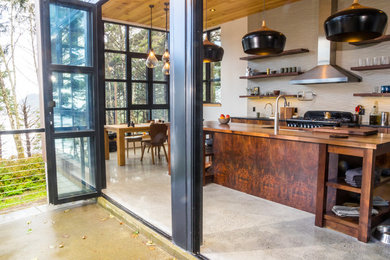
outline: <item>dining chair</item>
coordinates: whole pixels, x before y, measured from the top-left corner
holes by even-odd
[[[142,148],[142,135],[136,134],[133,135],[131,135],[125,136],[126,146],[126,153],[128,158],[128,156],[130,147],[129,146],[130,143],[133,143],[134,156],[136,153],[136,142],[140,142]]]
[[[166,159],[167,163],[168,162],[168,158],[166,150],[164,145],[168,138],[167,133],[167,126],[166,124],[162,124],[156,123],[158,124],[151,124],[150,127],[150,137],[148,138],[143,138],[141,142],[142,153],[141,158],[142,162],[143,158],[146,147],[148,147],[151,149],[152,161],[154,165],[155,163],[155,155],[158,151],[158,156],[160,159],[160,150],[162,146]]]

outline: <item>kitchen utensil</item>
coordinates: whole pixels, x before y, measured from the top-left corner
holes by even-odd
[[[293,114],[294,114],[295,108],[293,107],[281,107],[280,110],[280,119],[283,119],[284,120],[292,118]]]
[[[385,244],[390,244],[390,225],[380,225],[376,227],[376,229],[374,233],[374,237],[381,242]]]
[[[274,95],[279,96],[280,94],[280,90],[275,90],[273,91]]]
[[[381,115],[381,126],[387,126],[388,124],[389,112],[382,112]]]

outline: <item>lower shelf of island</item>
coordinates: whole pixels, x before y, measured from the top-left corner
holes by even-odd
[[[331,211],[328,211],[324,216],[324,223],[325,227],[338,231],[357,238],[359,231],[359,217],[340,217],[335,214]],[[371,216],[371,228],[376,226],[386,219],[387,219],[390,214],[390,206],[385,207],[373,207],[378,210],[379,214]]]

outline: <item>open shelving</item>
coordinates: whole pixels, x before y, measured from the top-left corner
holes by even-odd
[[[390,69],[390,64],[383,64],[381,65],[365,66],[351,67],[351,70],[354,71],[362,71],[377,70]]]
[[[240,60],[249,60],[247,61],[262,59],[268,58],[277,57],[283,56],[296,54],[305,53],[309,52],[309,50],[304,48],[297,48],[299,49],[295,49],[287,50],[283,52],[278,54],[262,55],[254,55],[245,57],[241,57]]]
[[[276,98],[279,96],[277,95],[241,95],[243,96],[239,96],[239,98],[252,98],[254,99],[259,98],[257,99],[266,98]],[[288,98],[297,98],[297,95],[282,95]]]
[[[390,97],[390,93],[354,93],[353,96],[364,97]]]
[[[302,74],[302,72],[293,72],[289,73],[285,73],[267,74],[263,74],[251,76],[240,76],[240,79],[252,79],[269,78],[279,77],[292,76],[296,76]]]

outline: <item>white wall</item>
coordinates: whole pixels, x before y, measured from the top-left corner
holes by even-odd
[[[291,105],[297,107],[301,116],[306,110],[337,110],[353,112],[356,105],[361,104],[369,111],[362,121],[368,121],[368,114],[375,101],[379,102],[379,111],[390,111],[390,98],[367,98],[353,97],[353,93],[364,92],[371,92],[375,86],[390,85],[390,70],[379,70],[375,71],[354,72],[363,78],[362,83],[333,84],[304,86],[290,85],[289,81],[292,77],[273,78],[249,81],[249,87],[260,86],[261,93],[278,89],[287,94],[295,94],[301,90],[312,90],[318,95],[314,101],[304,102],[290,98]],[[287,36],[286,50],[297,48],[308,48],[311,53],[279,57],[249,62],[249,66],[258,70],[265,71],[267,67],[278,71],[281,67],[300,66],[304,71],[314,67],[317,62],[317,50],[318,22],[323,23],[323,21],[318,21],[318,0],[304,0],[267,11],[266,18],[268,27],[282,32]],[[337,59],[337,65],[349,70],[353,66],[357,66],[359,57],[390,56],[390,41],[374,45],[357,47],[346,43],[338,44]],[[257,112],[252,112],[253,107],[264,116],[265,114],[264,105],[268,102],[274,103],[274,99],[264,99],[260,100],[248,100],[247,111],[247,116],[255,116]],[[390,15],[390,0],[361,0],[360,4],[381,9]],[[248,17],[248,31],[258,29],[263,16],[259,13]],[[350,0],[339,0],[339,10],[347,7],[353,2]],[[236,60],[226,60],[223,62],[236,62]],[[240,85],[245,86],[247,82],[243,81]],[[386,34],[390,34],[390,30],[388,26]],[[245,93],[243,86],[241,94]],[[245,55],[241,50],[241,56]]]
[[[239,60],[239,59],[243,54],[241,42],[241,38],[248,28],[248,21],[247,17],[239,19],[221,25],[221,43],[224,50],[224,57],[221,63],[221,107],[212,107],[204,106],[203,119],[216,121],[220,114],[228,114],[231,116],[247,116],[247,99],[240,99],[239,95],[246,92],[247,82],[239,79],[239,76],[244,75],[248,62]]]

